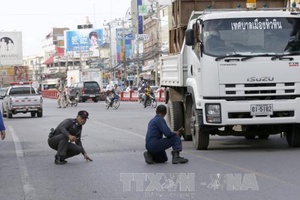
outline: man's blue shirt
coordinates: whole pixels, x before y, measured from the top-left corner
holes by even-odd
[[[156,141],[164,137],[163,136],[163,135],[168,138],[174,137],[176,134],[171,131],[167,124],[165,120],[162,116],[158,115],[157,115],[152,119],[151,119],[148,125],[148,128],[146,136],[146,143],[148,143],[152,141]]]

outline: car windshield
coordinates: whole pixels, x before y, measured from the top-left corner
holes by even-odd
[[[300,24],[299,19],[295,18],[246,18],[244,19],[225,19],[209,20],[204,22],[203,27],[204,54],[216,56],[224,56],[233,54],[250,55],[268,54],[270,55],[287,53],[288,52],[300,52],[300,35],[299,31]],[[289,45],[291,40],[295,40],[293,47]]]

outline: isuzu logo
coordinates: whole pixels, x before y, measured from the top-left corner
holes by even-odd
[[[247,82],[269,82],[274,81],[274,77],[268,76],[265,76],[261,77],[249,77],[247,78]]]

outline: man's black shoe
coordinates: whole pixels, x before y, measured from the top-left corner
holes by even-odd
[[[145,162],[148,164],[153,164],[156,162],[154,162],[151,154],[147,151],[145,151],[144,154]]]
[[[59,156],[55,156],[55,159],[54,163],[60,165],[68,163],[67,162],[67,161],[63,159]]]

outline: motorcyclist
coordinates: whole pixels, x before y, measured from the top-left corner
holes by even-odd
[[[144,102],[144,108],[146,108],[146,104],[147,102],[150,98],[151,92],[151,88],[149,84],[148,83],[144,91],[145,95]]]
[[[112,90],[111,91],[110,103],[109,105],[111,108],[114,101],[114,99],[118,99],[119,97],[119,92],[118,85],[116,84],[114,84],[114,86]]]

